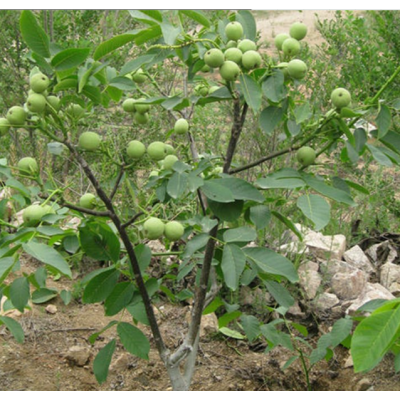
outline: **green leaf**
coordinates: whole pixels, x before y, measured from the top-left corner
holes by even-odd
[[[284,99],[287,95],[287,91],[286,87],[284,83],[284,75],[282,71],[276,70],[264,81],[262,85],[262,89],[263,93],[267,99],[274,103],[278,103]]]
[[[22,10],[20,18],[20,27],[22,36],[25,42],[31,50],[43,57],[48,59],[50,56],[49,43],[49,38],[45,32],[40,26],[37,21],[32,11],[28,10]]]
[[[191,256],[197,251],[205,247],[209,239],[209,235],[205,233],[203,233],[193,237],[186,245],[185,249],[182,255],[183,259],[187,258]]]
[[[399,336],[400,316],[400,307],[387,311],[373,314],[361,321],[354,331],[351,344],[351,351],[355,372],[365,372],[370,370],[378,364],[391,346],[394,340]]]
[[[90,48],[82,48],[80,49],[67,49],[58,53],[53,57],[51,61],[51,65],[53,66],[56,71],[63,71],[72,68],[76,67],[84,62],[88,56],[90,52]]]
[[[391,113],[390,109],[386,106],[382,104],[378,115],[376,119],[376,123],[378,128],[378,139],[380,139],[384,137],[388,132],[391,125]]]
[[[185,192],[187,188],[188,182],[188,175],[185,173],[181,173],[175,172],[172,176],[168,182],[167,187],[167,192],[173,199],[177,199],[182,196]]]
[[[73,297],[71,292],[66,290],[62,290],[60,293],[60,296],[65,305],[68,305],[71,301]]]
[[[209,199],[208,205],[212,212],[220,219],[227,222],[233,222],[237,220],[241,215],[243,210],[244,202],[241,200],[237,200],[233,202],[229,203],[225,203],[215,202]]]
[[[163,22],[161,25],[162,34],[165,42],[168,45],[174,45],[176,41],[177,38],[181,32],[181,29],[172,25],[167,22]]]
[[[380,164],[386,166],[392,166],[393,164],[389,157],[384,154],[380,149],[372,145],[368,144],[366,146],[372,155],[375,160]]]
[[[32,293],[32,302],[36,304],[40,304],[45,303],[54,298],[58,295],[58,291],[53,289],[43,288],[37,290]]]
[[[271,218],[271,212],[269,208],[267,206],[263,205],[255,205],[257,206],[250,207],[249,210],[249,218],[251,222],[255,225],[257,230],[264,229],[268,226]]]
[[[253,41],[257,40],[256,39],[257,29],[255,20],[252,13],[250,11],[246,10],[239,10],[236,15],[236,20],[242,24],[244,31],[244,36],[249,39]]]
[[[10,288],[10,299],[15,308],[22,313],[24,312],[24,309],[27,304],[30,297],[30,293],[29,282],[26,277],[21,277],[16,279],[11,283]]]
[[[335,322],[330,333],[330,338],[331,344],[329,345],[333,348],[337,346],[343,342],[351,333],[353,325],[353,321],[349,318],[341,318]]]
[[[97,87],[87,85],[83,88],[82,93],[84,95],[94,103],[96,104],[100,104],[101,103],[103,98],[102,97],[100,89]]]
[[[231,192],[235,200],[245,200],[254,201],[262,204],[265,200],[264,196],[254,186],[248,182],[242,179],[236,178],[221,178],[219,179],[215,179],[211,182],[217,183],[229,189]]]
[[[297,282],[299,278],[296,270],[294,266],[291,261],[279,254],[270,249],[264,248],[244,248],[243,250],[249,260],[253,261],[261,270],[262,272],[270,274],[283,276],[293,283]]]
[[[22,245],[25,252],[29,254],[36,259],[44,263],[49,266],[53,267],[56,271],[70,278],[72,277],[72,275],[70,267],[63,257],[58,251],[51,247],[43,243],[39,243],[32,241]]]
[[[220,332],[224,335],[235,339],[242,340],[246,339],[246,337],[237,331],[230,329],[226,327],[223,327],[219,329],[219,333]]]
[[[206,197],[211,200],[215,202],[224,203],[232,203],[235,199],[230,189],[220,184],[220,179],[215,179],[213,180],[205,182],[201,190]]]
[[[400,136],[397,132],[393,131],[390,130],[381,140],[382,144],[383,143],[389,148],[395,152],[399,154],[400,154]]]
[[[108,261],[110,260],[116,262],[119,260],[120,250],[120,243],[117,236],[107,224],[98,222],[94,222],[85,225],[84,227],[79,228],[79,237],[82,249],[88,256],[96,260],[104,261]]]
[[[20,324],[15,320],[9,317],[4,316],[0,316],[0,322],[4,324],[13,336],[18,343],[23,343],[25,338],[24,336],[24,332]]]
[[[238,289],[240,277],[245,267],[246,262],[246,258],[243,252],[237,245],[233,244],[228,244],[224,246],[221,264],[221,268],[224,276],[224,281],[228,288],[234,291]]]
[[[116,339],[112,339],[107,345],[102,348],[96,356],[93,362],[93,371],[97,381],[100,384],[106,381],[108,375],[109,367],[111,362],[112,356],[115,350],[116,346]]]
[[[249,341],[251,342],[258,337],[261,333],[260,327],[260,323],[257,318],[251,315],[242,314],[240,319],[241,321],[242,326]]]
[[[135,71],[142,67],[144,65],[150,62],[154,59],[155,55],[153,54],[143,54],[145,55],[140,56],[133,60],[128,61],[122,68],[120,72],[121,77],[122,76]]]
[[[267,176],[263,178],[259,178],[256,182],[257,186],[258,186],[264,189],[274,189],[278,188],[287,189],[292,189],[302,187],[304,187],[306,184],[298,171],[291,168],[285,168]]]
[[[113,78],[109,84],[109,86],[111,86],[119,89],[125,91],[129,90],[133,90],[135,88],[135,84],[132,81],[132,80],[126,77],[120,76]]]
[[[239,79],[241,86],[241,90],[244,96],[246,102],[252,110],[257,113],[261,106],[262,96],[261,89],[259,85],[251,76],[244,74],[240,74]]]
[[[104,301],[111,293],[117,283],[120,274],[118,270],[114,269],[110,269],[100,273],[93,278],[89,282],[85,288],[82,299],[84,303],[95,303]]]
[[[114,37],[100,44],[96,49],[93,56],[94,60],[98,60],[108,54],[130,42],[134,41],[137,35],[131,34],[122,34]]]
[[[136,45],[140,46],[150,40],[156,39],[162,35],[162,31],[160,25],[154,25],[154,26],[142,31],[136,35],[135,40]]]
[[[53,89],[55,93],[69,89],[77,89],[78,87],[78,79],[74,78],[69,78],[71,79],[65,79],[55,85]]]
[[[257,239],[257,234],[254,229],[245,226],[237,228],[231,229],[230,229],[226,230],[223,235],[223,240],[228,243],[237,242],[249,242]]]
[[[151,248],[144,244],[138,244],[134,249],[135,254],[141,271],[143,273],[150,264],[152,256]]]
[[[275,281],[269,280],[263,280],[264,283],[268,291],[271,295],[277,302],[279,305],[287,309],[288,309],[294,305],[295,301],[294,299],[286,288],[281,284]]]
[[[306,217],[310,219],[315,225],[315,230],[318,231],[322,229],[329,223],[330,219],[330,205],[325,199],[318,195],[309,194],[305,194],[297,199],[297,206],[299,207]]]
[[[15,261],[14,257],[5,257],[0,259],[0,284],[6,279],[8,275],[11,271],[14,265]]]
[[[210,22],[204,14],[204,13],[199,10],[179,10],[179,14],[183,14],[202,25],[208,28],[211,26],[210,23]]]
[[[163,20],[162,15],[159,10],[129,10],[129,14],[135,19],[139,21],[152,26],[153,25],[157,24]]]
[[[106,299],[104,304],[105,312],[105,316],[112,316],[118,313],[131,302],[134,292],[134,288],[131,282],[122,282],[115,285],[111,293]]]
[[[148,338],[143,334],[141,330],[134,326],[130,324],[125,322],[120,322],[117,327],[117,331],[120,339],[126,350],[130,353],[138,357],[143,359],[148,360],[148,356],[150,349],[150,344]]]
[[[259,123],[261,128],[266,134],[271,135],[276,128],[282,120],[284,115],[284,111],[282,108],[273,106],[267,106],[261,113],[259,119]]]
[[[334,200],[351,206],[355,206],[355,202],[353,200],[350,195],[342,190],[334,188],[326,184],[322,181],[309,174],[303,172],[302,177],[308,186],[323,195]]]
[[[298,125],[310,118],[312,114],[309,103],[305,103],[300,105],[299,105],[295,108],[294,113],[295,119]]]

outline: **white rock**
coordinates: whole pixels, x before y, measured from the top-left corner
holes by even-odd
[[[380,269],[380,283],[391,292],[399,290],[398,289],[398,287],[400,283],[400,266],[392,263],[390,262],[386,262]]]
[[[90,355],[90,351],[89,348],[81,346],[72,346],[68,351],[66,358],[69,361],[73,364],[81,367],[85,365],[89,360]]]
[[[299,284],[303,289],[305,293],[305,297],[310,300],[314,299],[320,287],[322,280],[321,275],[316,271],[311,269],[309,270],[303,270],[299,271]]]
[[[369,274],[375,271],[372,264],[369,259],[363,251],[360,246],[356,245],[351,248],[344,253],[344,258],[346,262],[352,266],[362,270]]]
[[[367,277],[366,273],[358,269],[354,269],[356,270],[346,273],[339,272],[334,275],[331,280],[331,285],[334,292],[340,299],[345,300],[349,300],[354,299],[361,295],[365,288],[367,283]]]
[[[338,298],[335,294],[331,293],[324,292],[315,298],[313,303],[317,310],[321,311],[325,311],[329,310],[340,302]]]
[[[351,315],[355,313],[355,311],[368,302],[375,299],[381,299],[390,300],[395,298],[392,293],[383,286],[378,283],[367,283],[365,288],[363,292],[352,304],[346,311],[346,313]]]
[[[303,263],[299,266],[298,271],[299,273],[303,271],[311,271],[309,270],[316,271],[316,273],[319,269],[319,264],[315,262],[311,261],[308,261]]]

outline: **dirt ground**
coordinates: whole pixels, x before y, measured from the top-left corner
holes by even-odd
[[[92,346],[88,340],[90,335],[106,326],[112,319],[105,316],[102,305],[85,305],[76,300],[66,307],[59,298],[46,304],[33,306],[31,311],[17,318],[25,330],[26,340],[22,345],[15,342],[4,327],[0,327],[0,391],[119,391],[162,391],[171,390],[167,375],[156,351],[151,350],[149,362],[128,354],[119,344],[114,354],[108,379],[104,384],[98,386],[92,370],[93,360],[97,353],[117,332],[112,328],[101,334]],[[280,368],[293,354],[281,349],[275,349],[268,354],[264,353],[265,343],[250,344],[244,341],[230,339],[214,334],[202,337],[196,369],[191,390],[199,391],[306,391],[305,379],[299,363],[295,362],[284,373]],[[327,391],[360,390],[391,391],[400,390],[400,381],[393,369],[393,359],[389,356],[376,368],[368,374],[357,375],[346,365],[349,355],[347,348],[339,348],[330,362],[323,362],[316,366],[310,376],[313,390]],[[314,26],[314,11],[283,11],[273,13],[268,19],[257,17],[258,27],[262,32],[262,39],[270,42],[275,34],[287,31],[293,21],[304,21],[309,27],[308,42],[316,45],[321,40]],[[171,304],[162,298],[157,305],[161,331],[165,337],[166,344],[172,349],[178,345],[180,337],[176,337],[176,332],[184,333],[186,329],[185,316],[188,310],[187,306]],[[79,346],[88,359],[79,366],[68,356],[72,346]],[[61,280],[48,285],[61,289],[71,289],[71,282]],[[321,18],[331,18],[333,11],[317,11]],[[50,303],[57,307],[55,314],[48,313],[45,308]],[[26,269],[35,268],[27,259],[22,261]],[[129,322],[129,314],[117,317]],[[144,332],[149,333],[146,327],[141,326]],[[319,338],[315,333],[314,341]]]

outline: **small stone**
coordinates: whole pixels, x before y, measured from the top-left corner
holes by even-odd
[[[202,337],[206,336],[210,334],[217,333],[219,330],[218,323],[218,319],[215,313],[210,313],[202,316],[200,328],[200,337]]]
[[[129,363],[130,362],[129,355],[125,353],[125,354],[120,355],[116,360],[112,362],[109,369],[112,372],[123,371],[127,369],[128,369]]]
[[[393,284],[400,283],[400,266],[392,263],[388,262],[381,266],[380,271],[380,283],[391,292],[392,292],[391,287],[393,285],[394,290],[397,286]]]
[[[346,360],[344,366],[344,368],[352,368],[354,365],[353,360],[351,354],[350,354],[348,358]]]
[[[356,384],[355,389],[357,391],[366,391],[371,388],[372,384],[370,380],[367,378],[363,378]]]
[[[66,358],[71,364],[76,365],[80,367],[83,367],[89,360],[90,355],[90,351],[88,348],[81,346],[72,346],[68,351]]]
[[[56,306],[54,305],[50,304],[46,306],[45,311],[50,314],[56,314],[57,312],[58,311]]]

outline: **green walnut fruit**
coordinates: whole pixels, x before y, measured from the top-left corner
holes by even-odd
[[[229,40],[226,45],[226,49],[233,48],[237,47],[237,42],[233,40]]]
[[[25,111],[22,107],[18,106],[14,106],[9,109],[7,113],[6,118],[10,124],[10,125],[17,126],[23,125],[25,122],[27,115]]]
[[[145,222],[143,226],[144,228],[144,233],[146,237],[150,240],[154,240],[159,238],[163,235],[165,227],[165,224],[159,219],[155,217],[151,217],[146,221]]]
[[[92,210],[93,209],[96,207],[97,203],[96,197],[92,194],[90,193],[89,193],[82,195],[79,201],[79,205],[84,208]]]
[[[84,115],[85,111],[79,104],[72,104],[68,106],[66,111],[68,115],[69,115],[73,118],[78,119]]]
[[[53,214],[57,214],[56,213],[52,206],[50,205],[44,205],[43,207],[42,205],[43,211],[43,215]]]
[[[174,155],[167,155],[165,158],[163,163],[164,169],[168,170],[172,170],[173,165],[178,161],[178,157],[177,157]]]
[[[219,71],[222,78],[227,81],[235,81],[239,75],[240,73],[240,67],[235,62],[231,61],[225,61],[221,67]]]
[[[225,28],[225,34],[228,40],[231,40],[236,41],[242,38],[244,31],[242,26],[239,22],[235,21],[231,21],[233,22],[228,23]]]
[[[211,69],[208,65],[204,65],[201,69],[201,72],[206,73],[210,72],[211,70]]]
[[[296,155],[298,162],[304,166],[308,166],[313,164],[314,163],[316,158],[316,154],[314,150],[310,147],[306,146],[302,146],[297,152]]]
[[[284,76],[285,79],[290,78],[290,76],[287,69],[288,65],[288,62],[283,62],[279,63],[276,67],[280,69],[283,72]]]
[[[155,141],[150,144],[147,148],[147,153],[152,160],[155,161],[160,161],[164,159],[166,157],[167,153],[165,145],[163,142]]]
[[[144,98],[140,98],[135,101],[135,108],[138,113],[143,114],[147,113],[150,109],[150,104],[138,104],[136,103],[141,102],[147,100]]]
[[[209,90],[207,86],[202,84],[200,84],[195,86],[194,91],[198,97],[199,96],[204,97],[208,95],[208,92]]]
[[[40,73],[33,75],[30,79],[30,89],[34,91],[36,93],[43,93],[49,87],[50,83],[50,82],[49,78],[45,75],[41,73]]]
[[[297,40],[293,38],[289,38],[285,40],[282,45],[282,49],[285,55],[291,57],[296,55],[300,52],[301,48],[300,42]]]
[[[47,107],[48,109],[50,105],[55,111],[59,111],[60,109],[60,98],[56,96],[51,95],[46,98],[47,100]]]
[[[189,128],[189,124],[187,120],[183,118],[176,120],[174,127],[174,132],[177,134],[185,134],[188,132]]]
[[[253,50],[250,50],[243,54],[242,61],[242,63],[243,67],[249,70],[260,67],[262,60],[261,56],[257,51]]]
[[[257,46],[255,42],[248,39],[244,39],[239,42],[237,48],[242,51],[243,54],[247,52],[248,51],[253,50],[253,51],[257,50]]]
[[[44,208],[37,204],[33,204],[24,209],[22,215],[23,220],[25,224],[29,226],[33,226],[38,225],[41,220],[41,218],[45,215],[45,211]]]
[[[138,83],[142,83],[146,80],[146,76],[141,68],[139,68],[135,73],[131,74],[131,77],[134,82]]]
[[[39,167],[36,160],[34,158],[30,157],[24,157],[18,162],[17,166],[21,171],[19,172],[23,175],[29,176],[36,175],[39,171]]]
[[[225,60],[228,61],[232,61],[239,65],[241,62],[243,54],[241,50],[235,47],[233,47],[225,50],[224,55]]]
[[[219,68],[224,62],[224,55],[221,50],[214,48],[209,50],[204,54],[204,61],[206,65],[212,68]]]
[[[9,132],[10,126],[10,125],[9,121],[5,118],[0,118],[0,135],[3,135]]]
[[[351,94],[346,89],[342,88],[338,88],[334,90],[333,90],[331,94],[331,100],[333,105],[337,108],[341,108],[349,106],[351,102]]]
[[[129,157],[138,160],[136,159],[141,159],[144,155],[146,151],[146,149],[145,145],[141,142],[137,140],[133,140],[133,141],[128,142],[127,153]]]
[[[174,155],[176,151],[175,150],[173,146],[169,144],[165,144],[165,147],[167,155]]]
[[[280,33],[275,37],[274,42],[275,45],[278,50],[282,50],[282,45],[284,41],[291,37],[288,34],[284,33]]]
[[[137,112],[134,115],[134,119],[136,123],[143,125],[148,123],[149,122],[149,118],[148,113],[144,113],[144,114]]]
[[[294,59],[289,62],[287,66],[287,70],[290,76],[291,77],[295,79],[301,80],[302,79],[306,76],[307,72],[307,66],[302,60]]]
[[[85,132],[80,135],[78,143],[79,147],[84,150],[89,151],[93,151],[97,150],[100,146],[101,140],[100,136],[97,133],[93,132]]]
[[[125,112],[134,112],[136,111],[135,104],[135,100],[133,99],[127,99],[123,101],[122,107]]]
[[[164,234],[167,239],[171,241],[176,241],[180,239],[183,236],[184,232],[184,228],[182,224],[176,221],[171,221],[166,224],[165,225]]]
[[[291,25],[289,33],[291,37],[299,41],[303,39],[307,34],[307,27],[305,24],[300,22],[297,22]]]
[[[221,166],[217,166],[219,167],[216,167],[212,170],[211,170],[210,174],[213,175],[218,175],[222,173],[223,171],[223,167]]]
[[[159,174],[159,171],[155,170],[154,170],[150,172],[149,177],[156,176],[160,175]]]
[[[42,113],[45,111],[47,102],[46,103],[46,98],[41,94],[36,93],[31,95],[30,95],[27,100],[26,105],[29,111],[33,113]]]

